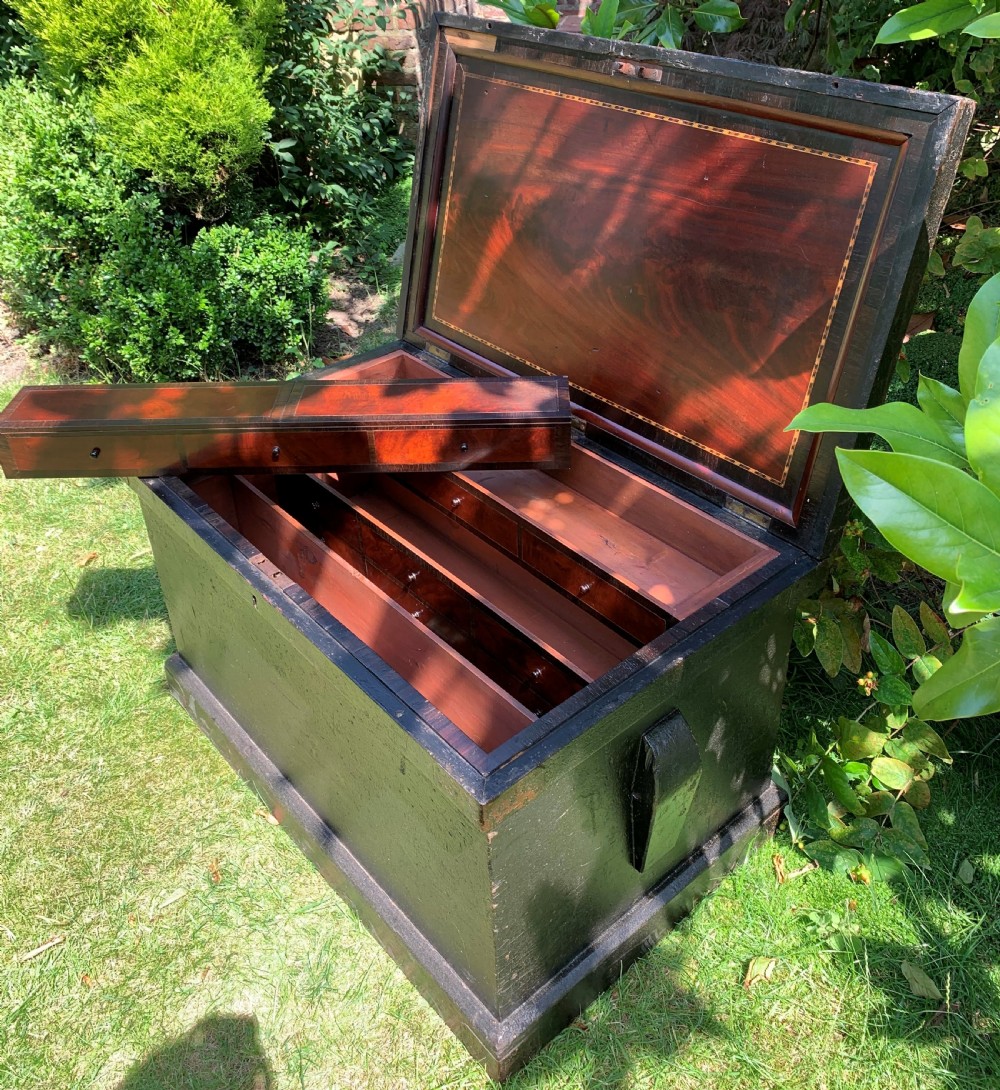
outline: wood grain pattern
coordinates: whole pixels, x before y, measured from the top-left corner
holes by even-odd
[[[521,624],[505,607],[510,595],[502,601],[489,601],[473,586],[467,586],[439,560],[420,551],[365,509],[363,496],[356,503],[317,477],[283,478],[277,492],[282,505],[293,516],[424,625],[432,630],[534,713],[543,714],[594,679]]]
[[[573,385],[607,407],[631,414],[779,483],[784,480],[794,438],[782,428],[806,399],[822,352],[877,162],[854,153],[854,141],[840,139],[841,152],[820,151],[715,125],[543,88],[522,86],[474,71],[470,65],[459,85],[460,104],[436,261],[431,314],[434,321],[534,366],[569,375]]]
[[[476,465],[557,465],[566,460],[569,442],[569,405],[565,380],[402,378],[353,382],[301,380],[284,383],[165,384],[150,386],[44,386],[23,388],[0,416],[0,433],[9,444],[1,466],[8,477],[162,475],[201,470],[292,472],[337,468],[408,470]]]
[[[774,558],[775,552],[593,452],[574,446],[570,468],[559,473],[478,471],[402,478],[406,487],[435,504],[437,508],[525,564],[527,568],[627,634],[645,643],[657,637],[673,619],[685,618]]]
[[[418,622],[400,606],[245,479],[234,476],[231,487],[239,532],[323,607],[327,609],[483,750],[493,749],[534,719],[532,713],[465,659],[444,640]],[[212,486],[198,493],[217,500]]]

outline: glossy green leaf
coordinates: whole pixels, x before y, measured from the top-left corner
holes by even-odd
[[[983,483],[995,493],[1000,495],[1000,340],[996,340],[987,349],[983,355],[976,375],[975,396],[969,401],[965,423],[965,433],[969,462]]]
[[[885,45],[921,40],[945,34],[960,29],[970,22],[975,13],[968,0],[926,0],[926,2],[904,9],[893,16],[881,26],[874,44]]]
[[[964,27],[964,33],[977,37],[987,39],[1000,38],[1000,12],[981,17]]]
[[[888,738],[887,734],[872,730],[857,721],[841,717],[839,721],[840,734],[839,745],[842,755],[850,761],[867,759],[880,754]]]
[[[919,719],[911,719],[903,729],[902,736],[905,741],[914,745],[923,752],[936,757],[950,764],[953,760],[944,741],[938,733],[928,724]]]
[[[920,566],[943,579],[957,583],[968,581],[972,592],[981,587],[993,591],[1000,586],[1000,498],[968,474],[956,468],[913,455],[873,451],[836,450],[843,481],[854,500],[892,545]],[[964,570],[960,576],[958,560],[962,559]]]
[[[530,24],[546,29],[553,29],[557,27],[560,19],[559,15],[552,0],[525,4],[525,14]],[[617,0],[614,1],[617,6]]]
[[[853,409],[826,403],[819,403],[809,406],[795,417],[785,430],[799,430],[821,433],[870,433],[880,435],[896,452],[917,455],[961,468],[968,467],[964,452],[960,444],[929,415],[914,406],[904,402],[895,402],[867,409]]]
[[[962,603],[963,589],[959,584],[948,581],[945,586],[942,598],[942,605],[949,624],[956,629],[961,629],[979,622],[987,615],[989,611],[974,611],[966,609]]]
[[[941,720],[990,714],[1000,711],[1000,617],[990,617],[967,629],[959,649],[914,695],[914,708],[922,719]]]
[[[597,37],[610,38],[614,37],[615,22],[618,14],[619,0],[602,0],[598,11],[588,8],[581,22],[581,32]]]
[[[881,756],[875,758],[872,763],[872,773],[886,787],[892,790],[903,790],[912,781],[914,773],[910,767],[893,758]]]
[[[815,841],[807,845],[804,850],[806,855],[817,862],[821,867],[834,873],[846,876],[862,862],[862,855],[854,849],[842,847],[830,839]]]
[[[656,41],[661,47],[668,48],[680,49],[686,29],[683,17],[679,10],[671,6],[667,6],[656,24]]]
[[[906,666],[904,659],[892,644],[876,632],[872,631],[869,638],[871,652],[879,671],[885,674],[902,674]]]
[[[988,575],[984,579],[981,562],[973,555],[966,553],[959,556],[956,564],[959,588],[950,603],[952,612],[986,614],[1000,610],[1000,581],[992,582]]]
[[[821,769],[826,785],[841,806],[850,813],[860,816],[866,812],[864,806],[849,782],[846,774],[841,765],[830,757],[826,757],[822,763]]]
[[[964,425],[966,410],[966,403],[959,391],[937,380],[921,374],[918,379],[917,399],[922,410],[943,429],[958,449],[965,451]]]
[[[836,620],[824,611],[817,619],[816,639],[814,648],[816,656],[826,673],[831,677],[835,677],[839,671],[843,660],[844,648],[844,643],[840,627]]]
[[[912,664],[913,677],[919,686],[928,680],[942,665],[942,660],[932,654],[925,654],[915,659]]]
[[[924,654],[927,649],[925,641],[916,623],[912,618],[898,603],[893,607],[891,622],[894,642],[899,653],[906,659],[914,659]]]
[[[692,11],[695,21],[699,28],[708,33],[728,33],[736,30],[743,26],[746,21],[742,16],[739,5],[731,0],[707,0]]]
[[[967,403],[975,396],[976,376],[984,353],[1000,336],[1000,273],[989,279],[977,292],[967,310],[961,347],[959,354],[959,379],[962,396]]]
[[[878,699],[895,708],[910,704],[912,700],[912,691],[910,687],[899,675],[889,674],[879,678],[877,691]]]

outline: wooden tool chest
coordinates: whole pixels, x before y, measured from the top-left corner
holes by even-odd
[[[193,474],[137,481],[178,651],[167,668],[175,694],[238,769],[257,784],[285,826],[495,1077],[522,1063],[732,866],[780,807],[769,777],[795,603],[812,587],[846,513],[833,457],[834,439],[785,432],[794,413],[815,400],[861,407],[882,396],[970,119],[971,105],[958,99],[444,15],[432,26],[427,106],[411,222],[399,340],[329,375],[356,382],[465,376],[568,376],[576,429],[568,468],[470,469],[432,474]]]

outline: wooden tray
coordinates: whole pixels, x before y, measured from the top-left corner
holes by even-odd
[[[494,467],[555,466],[567,462],[570,438],[570,409],[566,379],[449,379],[425,373],[420,377],[390,377],[377,382],[295,381],[282,383],[38,386],[23,388],[0,415],[0,465],[8,477],[163,475],[199,470],[282,473],[334,468],[400,471],[486,466]]]

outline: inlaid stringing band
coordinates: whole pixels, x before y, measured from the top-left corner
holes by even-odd
[[[432,319],[468,338],[546,375],[554,375],[552,371],[440,316],[437,312],[438,287],[444,252],[464,101],[464,82],[469,79],[634,115],[685,127],[713,132],[730,138],[764,144],[867,168],[868,176],[832,299],[830,308],[810,374],[801,408],[808,404],[826,347],[878,166],[877,162],[755,134],[558,91],[471,73],[461,66],[458,70],[455,96],[458,106],[452,155],[440,224],[440,240],[436,274],[431,288],[430,315]],[[652,419],[578,384],[570,383],[573,388],[622,412],[730,464],[780,487],[786,483],[801,432],[790,433],[789,448],[781,476],[777,479],[762,471],[672,428],[663,422]]]

